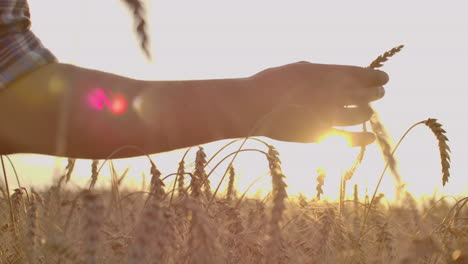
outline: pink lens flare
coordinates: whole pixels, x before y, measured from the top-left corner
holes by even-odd
[[[95,110],[102,111],[107,109],[111,113],[115,115],[120,115],[126,112],[128,105],[126,97],[122,94],[114,94],[110,91],[107,92],[100,88],[96,88],[89,93],[87,97],[88,103],[91,108]]]

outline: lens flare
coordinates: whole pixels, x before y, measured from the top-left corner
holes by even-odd
[[[125,113],[127,109],[128,105],[126,98],[123,95],[119,94],[115,94],[112,99],[111,112],[116,115],[119,115]]]
[[[116,115],[120,115],[126,112],[128,108],[127,98],[122,94],[114,94],[110,91],[106,92],[100,88],[96,88],[88,94],[87,99],[89,107],[95,110],[102,111],[106,110],[112,114]]]
[[[338,130],[334,130],[332,131],[327,133],[322,136],[318,141],[319,143],[326,144],[340,144],[344,146],[350,146],[352,145],[352,141],[350,137],[345,133]]]

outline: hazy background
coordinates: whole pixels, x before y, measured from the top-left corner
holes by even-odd
[[[405,44],[403,51],[386,63],[383,68],[391,77],[385,98],[374,105],[396,141],[412,123],[429,118],[438,118],[446,130],[452,152],[452,173],[450,181],[444,191],[441,187],[441,173],[437,142],[429,129],[420,126],[410,134],[397,153],[403,177],[409,183],[408,188],[418,195],[425,194],[431,195],[435,188],[453,195],[468,194],[468,146],[466,118],[466,84],[468,53],[468,19],[466,15],[468,1],[410,1],[396,0],[388,2],[366,1],[203,1],[178,1],[160,0],[147,2],[154,62],[148,62],[141,52],[133,31],[133,21],[125,7],[117,0],[29,0],[33,21],[33,30],[56,55],[60,61],[142,79],[193,79],[242,77],[251,75],[266,68],[303,60],[318,63],[343,64],[366,66],[377,56],[397,45]],[[292,193],[302,191],[309,195],[315,195],[315,171],[320,165],[330,169],[325,190],[330,197],[336,197],[340,173],[350,165],[358,150],[334,142],[322,144],[273,144],[279,148]],[[24,185],[50,183],[52,175],[58,175],[60,171],[52,169],[59,163],[64,169],[65,160],[36,155],[20,155],[13,158]],[[354,179],[364,189],[373,190],[383,164],[375,147],[371,147],[363,165]],[[236,165],[242,177],[241,188],[268,170],[265,158],[257,155],[243,155]],[[120,171],[132,165],[127,184],[137,184],[142,172],[147,172],[147,161],[141,158],[121,161],[116,164]],[[175,172],[183,151],[152,156],[164,174]],[[86,182],[82,177],[90,175],[89,161],[80,161],[75,183]],[[219,142],[205,146],[210,156],[219,146]],[[384,186],[391,196],[391,180],[388,174]],[[252,189],[269,185],[266,177]],[[189,156],[193,160],[194,150]]]

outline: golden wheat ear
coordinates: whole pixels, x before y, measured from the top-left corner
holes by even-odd
[[[450,153],[451,151],[447,143],[448,139],[445,134],[447,132],[443,129],[441,124],[437,122],[437,119],[429,118],[423,123],[431,129],[433,133],[436,137],[438,141],[440,155],[441,159],[442,173],[443,174],[442,178],[443,186],[448,182],[450,175],[449,168],[450,170]]]
[[[368,67],[369,68],[376,69],[382,67],[384,62],[385,62],[391,57],[395,55],[396,53],[400,52],[404,45],[400,45],[400,46],[395,47],[376,58]]]

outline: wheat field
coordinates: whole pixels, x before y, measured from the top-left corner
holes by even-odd
[[[468,201],[468,197],[443,197],[439,199],[415,200],[409,192],[401,192],[399,201],[390,203],[382,193],[362,199],[354,185],[353,200],[345,200],[343,195],[340,201],[332,202],[320,198],[325,179],[323,170],[317,174],[317,196],[311,200],[304,197],[288,197],[279,154],[273,146],[267,145],[269,150],[263,151],[270,168],[272,191],[263,199],[247,197],[235,190],[236,175],[234,166],[230,166],[226,172],[228,185],[225,192],[221,193],[210,184],[208,177],[211,173],[206,171],[207,157],[202,147],[197,150],[193,171],[188,172],[183,160],[179,164],[175,178],[163,177],[155,164],[151,161],[151,181],[147,189],[129,191],[121,185],[123,176],[113,174],[110,189],[94,189],[94,184],[99,174],[99,164],[96,160],[91,167],[89,188],[82,191],[71,191],[67,186],[75,162],[71,159],[61,178],[50,187],[39,191],[18,188],[10,195],[2,185],[0,205],[1,263],[468,263],[468,210],[465,205]],[[340,193],[346,189],[340,186]]]

